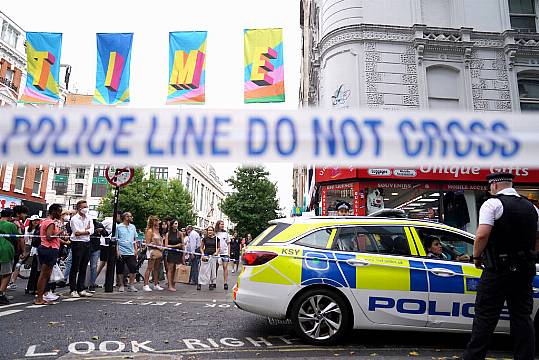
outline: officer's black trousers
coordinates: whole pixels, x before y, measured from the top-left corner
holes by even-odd
[[[490,339],[496,327],[505,301],[507,302],[510,318],[510,329],[514,346],[514,358],[521,360],[534,358],[535,348],[534,328],[531,316],[533,305],[533,296],[532,283],[536,268],[530,266],[527,270],[496,272],[487,270],[483,272],[477,287],[477,295],[475,305],[475,314],[471,339],[464,353],[464,359],[485,359]]]

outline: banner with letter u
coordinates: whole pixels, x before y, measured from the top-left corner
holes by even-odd
[[[207,31],[191,31],[187,32],[169,32],[169,76],[167,104],[205,104],[205,66],[207,35]]]
[[[133,33],[97,33],[97,59],[96,86],[93,99],[94,104],[111,105],[119,105],[130,101],[129,87],[130,75],[130,63]]]
[[[269,29],[248,29],[244,30],[244,47],[245,67],[244,103],[260,103],[281,102],[285,102],[283,51],[283,37],[281,28],[271,28]]]
[[[26,32],[26,41],[27,65],[28,70],[25,90],[19,102],[37,104],[54,104],[58,103],[59,97],[59,79],[60,61],[62,41],[62,33],[34,32]]]

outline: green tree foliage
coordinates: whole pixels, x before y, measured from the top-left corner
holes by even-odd
[[[171,180],[167,182],[153,178],[144,178],[143,169],[135,169],[135,174],[131,183],[125,187],[121,188],[120,193],[119,209],[123,211],[128,211],[132,213],[134,218],[134,224],[138,230],[145,230],[147,219],[150,215],[157,215],[162,219],[169,217],[176,219],[180,222],[180,226],[184,227],[189,224],[194,224],[195,217],[192,208],[192,201],[189,193],[178,180]],[[113,202],[114,194],[112,190],[102,200],[98,209],[100,213],[106,216],[111,216],[113,209]]]
[[[268,221],[278,218],[279,204],[277,197],[277,189],[276,184],[272,183],[268,177],[269,173],[262,167],[240,167],[235,170],[234,176],[225,181],[232,186],[235,191],[224,200],[220,206],[221,210],[229,217],[231,221],[237,224],[237,231],[239,236],[244,236],[248,233],[252,234],[253,238],[268,227]]]

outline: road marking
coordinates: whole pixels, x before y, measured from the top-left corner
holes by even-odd
[[[80,298],[68,298],[64,299],[61,301],[66,302],[71,302],[76,301],[82,299]]]
[[[0,310],[1,310],[12,307],[23,305],[27,304],[27,302],[22,302],[20,303],[15,303],[7,305],[1,306],[0,305]]]
[[[30,309],[39,308],[47,306],[46,304],[41,304],[43,305],[34,305],[26,306],[26,308]]]
[[[0,317],[9,315],[17,313],[22,311],[24,310],[16,309],[14,310],[9,310],[1,312],[0,313]]]

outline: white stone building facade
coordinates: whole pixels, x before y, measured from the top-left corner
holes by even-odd
[[[17,102],[22,86],[26,80],[26,57],[24,45],[25,37],[25,31],[7,15],[0,11],[0,106],[16,106]]]
[[[303,32],[300,102],[303,107],[313,106],[327,109],[350,108],[364,108],[384,110],[439,110],[488,111],[494,112],[539,110],[539,0],[302,0],[300,20]],[[296,206],[310,206],[316,193],[317,183],[305,180],[313,177],[314,168],[297,167],[294,171],[294,191]]]
[[[303,62],[302,103],[328,108],[364,107],[393,110],[416,109],[456,109],[482,111],[515,111],[539,109],[539,44],[538,25],[539,1],[527,0],[317,0],[303,1],[304,29],[309,35],[304,44],[304,54],[309,60]]]

